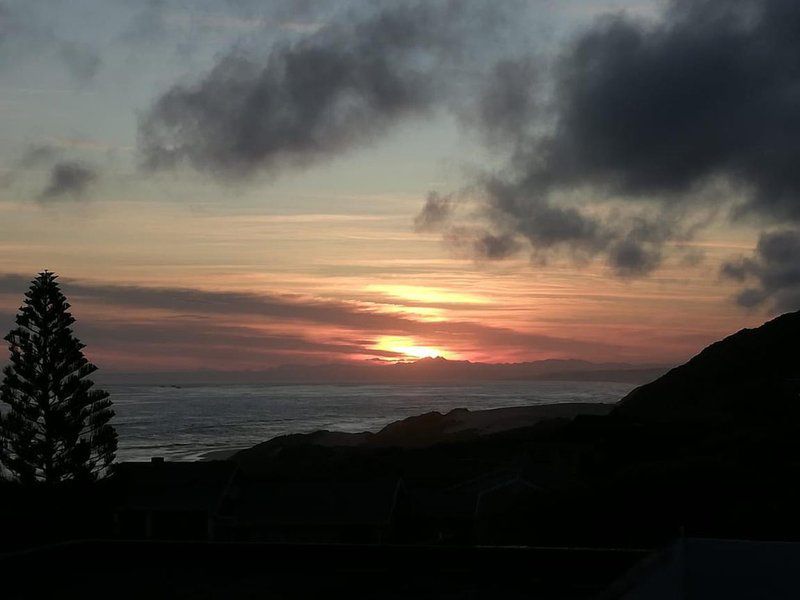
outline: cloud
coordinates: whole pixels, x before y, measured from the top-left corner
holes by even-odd
[[[102,61],[96,50],[87,44],[74,41],[61,41],[58,47],[58,55],[74,79],[80,83],[86,83],[93,79],[101,65]]]
[[[35,170],[37,179],[39,175],[38,171],[43,171],[47,173],[43,189],[38,195],[39,201],[47,201],[65,198],[76,200],[85,198],[101,176],[97,166],[65,157],[65,151],[107,149],[108,145],[93,140],[76,138],[52,138],[51,142],[31,145],[14,161],[13,166],[4,177],[0,178],[0,186],[13,187],[25,170]]]
[[[146,166],[152,169],[170,168],[184,163],[223,178],[236,179],[288,167],[303,166],[336,156],[340,152],[371,142],[402,118],[428,113],[442,98],[453,83],[453,74],[466,44],[485,38],[493,23],[486,16],[501,12],[476,2],[399,2],[367,15],[350,12],[348,20],[340,20],[298,40],[276,45],[264,59],[235,50],[227,54],[201,79],[194,83],[176,85],[160,96],[142,116],[139,124],[139,147]]]
[[[275,29],[297,33],[307,33],[317,31],[334,8],[369,3],[361,0],[346,0],[334,3],[323,0],[231,0],[223,4],[209,0],[188,4],[178,0],[145,0],[136,4],[136,10],[120,35],[121,41],[135,45],[143,43],[156,43],[174,39],[176,35],[189,33],[194,36],[208,34],[248,32],[252,30]]]
[[[732,2],[717,0],[673,1],[662,23],[652,26],[620,17],[605,20],[580,38],[559,68],[556,101],[560,107],[556,134],[546,140],[547,155],[544,170],[553,185],[591,184],[609,187],[610,192],[635,197],[643,195],[678,202],[692,199],[687,193],[719,176],[751,189],[746,209],[774,216],[800,217],[800,207],[796,200],[800,187],[800,178],[793,167],[793,156],[800,148],[800,119],[796,119],[797,83],[800,72],[800,40],[794,33],[800,22],[800,4],[785,0],[743,0]]]
[[[520,244],[513,236],[505,235],[497,235],[485,229],[478,227],[449,227],[445,232],[445,242],[462,254],[480,259],[497,260],[509,257],[517,253],[520,249]]]
[[[501,260],[517,254],[527,247],[535,263],[546,263],[552,255],[561,252],[580,264],[601,256],[613,274],[625,278],[644,276],[657,268],[663,259],[664,246],[669,240],[686,240],[709,219],[706,213],[689,216],[682,210],[675,208],[664,209],[615,207],[599,213],[568,204],[554,202],[533,187],[529,190],[526,183],[509,182],[500,177],[486,177],[480,183],[477,206],[468,211],[452,200],[447,205],[446,218],[430,219],[430,214],[437,215],[437,195],[433,194],[417,218],[431,229],[440,228],[447,244],[480,260]],[[469,193],[459,195],[460,204],[471,202]]]
[[[62,35],[60,24],[71,15],[61,11],[64,7],[59,3],[51,2],[28,3],[24,2],[2,2],[0,8],[0,67],[11,64],[18,68],[20,64],[33,60],[40,61],[43,55],[58,62],[65,68],[68,75],[78,84],[85,85],[94,78],[102,63],[99,51],[93,45]]]
[[[424,206],[415,218],[414,223],[415,230],[419,232],[423,232],[437,229],[450,218],[451,214],[453,201],[451,195],[441,195],[436,192],[430,192]]]
[[[546,107],[540,94],[538,69],[510,64],[494,70],[477,125],[514,148],[508,162],[498,175],[482,177],[471,214],[494,236],[526,242],[536,257],[564,251],[580,259],[602,257],[614,272],[623,276],[641,276],[657,268],[665,256],[665,243],[691,235],[697,228],[697,211],[713,211],[718,204],[729,201],[707,191],[724,183],[745,197],[732,215],[747,215],[767,224],[781,219],[800,220],[800,172],[794,164],[800,149],[800,120],[797,109],[800,74],[800,4],[792,0],[672,0],[659,20],[639,20],[621,13],[599,19],[559,53],[550,66]],[[629,205],[612,218],[597,208],[612,201]]]
[[[117,285],[103,285],[61,278],[63,290],[73,305],[78,321],[77,332],[99,348],[125,354],[128,360],[138,352],[146,352],[151,363],[175,361],[177,354],[213,367],[215,355],[220,360],[242,363],[251,348],[255,354],[252,360],[291,361],[299,357],[314,361],[357,355],[368,356],[387,356],[386,352],[373,350],[372,345],[379,336],[411,337],[429,345],[446,348],[492,348],[524,354],[544,354],[552,356],[584,356],[597,359],[626,356],[627,349],[611,343],[577,340],[486,325],[470,321],[421,321],[396,313],[377,311],[374,307],[355,303],[292,296],[177,288],[163,288]],[[6,306],[9,316],[29,284],[29,278],[19,275],[0,275],[0,299],[7,298]]]
[[[13,163],[12,168],[7,171],[4,175],[0,176],[0,187],[12,187],[17,181],[20,171],[39,167],[52,165],[60,154],[60,150],[52,145],[48,144],[39,144],[29,146]]]
[[[83,199],[98,178],[96,171],[91,167],[82,163],[73,161],[62,161],[55,164],[51,169],[48,183],[40,195],[40,199],[44,201],[53,200],[64,198]]]
[[[520,144],[530,134],[529,127],[541,116],[542,100],[539,88],[541,81],[538,73],[541,67],[533,56],[523,56],[518,58],[506,58],[499,60],[482,80],[472,104],[462,116],[462,120],[466,126],[477,126],[488,142],[494,145]]]
[[[743,289],[735,298],[742,307],[751,308],[767,305],[770,312],[782,312],[800,309],[800,231],[793,229],[783,229],[762,233],[752,256],[724,263],[721,271],[723,276],[750,286]]]
[[[50,144],[31,145],[17,161],[17,166],[24,169],[31,168],[52,164],[58,157],[60,153],[60,149]]]

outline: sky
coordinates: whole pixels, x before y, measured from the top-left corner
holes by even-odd
[[[0,0],[0,326],[9,329],[31,277],[46,268],[59,274],[89,358],[108,371],[253,370],[282,364],[411,359],[430,356],[489,362],[567,358],[647,364],[677,364],[726,334],[800,307],[800,174],[794,162],[800,148],[800,5],[790,0],[454,0],[432,1],[76,0],[72,2]]]

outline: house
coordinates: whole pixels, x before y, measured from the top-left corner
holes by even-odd
[[[424,488],[414,489],[410,492],[412,516],[411,521],[417,535],[424,541],[466,544],[496,542],[492,538],[495,532],[514,524],[516,514],[520,511],[528,512],[537,500],[543,496],[573,484],[570,478],[551,469],[527,464],[524,468],[502,468],[445,488]]]
[[[225,511],[235,495],[235,484],[238,468],[235,463],[227,461],[189,462],[166,462],[158,457],[149,462],[128,462],[117,465],[115,476],[119,489],[119,500],[114,513],[116,533],[119,537],[131,539],[213,540],[225,537],[224,531],[230,520]]]
[[[539,482],[535,483],[521,473],[519,469],[512,469],[499,470],[453,486],[447,489],[447,493],[469,498],[472,507],[473,519],[478,519],[496,514],[503,513],[521,498],[526,498],[533,494],[544,491],[547,487]]]
[[[243,482],[241,492],[233,506],[232,513],[235,523],[236,539],[252,541],[291,542],[382,543],[391,537],[397,516],[405,500],[405,490],[401,479],[392,478],[374,481],[251,481]]]
[[[520,474],[519,469],[510,468],[497,470],[445,488],[414,489],[411,496],[412,500],[413,522],[425,541],[455,543],[473,543],[479,528],[477,524],[499,511],[503,512],[509,505],[522,496],[527,497],[542,490],[542,487],[530,481]]]

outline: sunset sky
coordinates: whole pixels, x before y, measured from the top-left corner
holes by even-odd
[[[683,361],[717,338],[800,305],[800,167],[800,3],[788,0],[565,0],[413,2],[115,0],[51,1],[0,0],[0,324],[8,330],[32,275],[45,268],[59,273],[89,357],[108,371],[241,370],[284,364],[434,356],[492,362],[565,358],[663,364]]]

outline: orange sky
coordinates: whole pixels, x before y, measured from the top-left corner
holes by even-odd
[[[418,199],[401,197],[362,199],[358,204],[378,208],[353,214],[319,213],[271,214],[268,209],[247,209],[231,215],[213,205],[191,206],[130,201],[95,204],[85,210],[36,206],[3,208],[6,234],[0,244],[0,272],[28,276],[45,267],[60,273],[93,360],[112,370],[253,369],[290,362],[322,362],[379,358],[391,360],[437,355],[455,359],[496,362],[565,357],[641,363],[673,363],[686,359],[708,343],[743,326],[758,324],[766,315],[745,313],[729,300],[736,288],[718,277],[719,262],[755,243],[745,232],[722,239],[716,233],[694,243],[706,254],[702,262],[689,266],[679,257],[648,278],[628,281],[610,277],[602,264],[575,265],[567,261],[537,266],[522,258],[496,264],[455,257],[436,237],[412,233],[410,223]],[[25,278],[0,286],[5,324],[20,301]],[[258,305],[277,298],[283,304],[278,308]],[[36,237],[44,224],[48,235]]]
[[[285,363],[441,357],[494,362],[565,358],[642,363],[678,363],[724,335],[769,318],[772,290],[758,274],[773,274],[764,255],[737,282],[719,276],[723,263],[752,255],[762,232],[783,224],[759,194],[761,160],[740,144],[708,144],[708,156],[687,154],[715,135],[727,140],[726,114],[719,129],[704,105],[696,112],[686,99],[706,97],[700,93],[678,95],[688,118],[650,124],[645,117],[672,118],[668,95],[705,82],[686,81],[707,45],[675,53],[669,34],[698,20],[676,17],[696,4],[644,0],[544,0],[520,3],[464,2],[207,2],[111,3],[88,0],[66,3],[5,3],[0,20],[4,57],[0,77],[0,324],[8,329],[30,278],[45,267],[60,274],[91,359],[108,370],[257,369]],[[662,90],[657,76],[640,90],[613,86],[631,72],[623,58],[649,59],[678,81]],[[440,232],[414,226],[430,193],[435,199],[464,199]],[[583,73],[582,32],[591,43],[612,42],[601,57],[609,75],[548,81],[554,73]],[[468,255],[469,245],[442,241],[488,231],[515,250],[491,260]],[[650,53],[618,56],[610,23],[622,24],[650,44]],[[732,297],[749,285],[764,287],[753,311],[739,307]],[[757,115],[783,143],[796,138],[770,113]],[[715,106],[752,111],[742,94],[709,100]],[[630,245],[643,252],[631,273],[609,267],[631,261]],[[566,150],[543,173],[536,170],[555,146]],[[787,79],[778,72],[768,80],[781,92]],[[772,34],[755,27],[752,47]],[[485,181],[499,181],[502,194],[493,196]],[[628,91],[637,92],[637,111],[629,111]],[[794,185],[792,169],[774,168]],[[705,92],[738,89],[736,81]],[[759,121],[741,133],[763,131]],[[603,105],[593,85],[609,97]],[[655,72],[644,62],[642,78]]]

